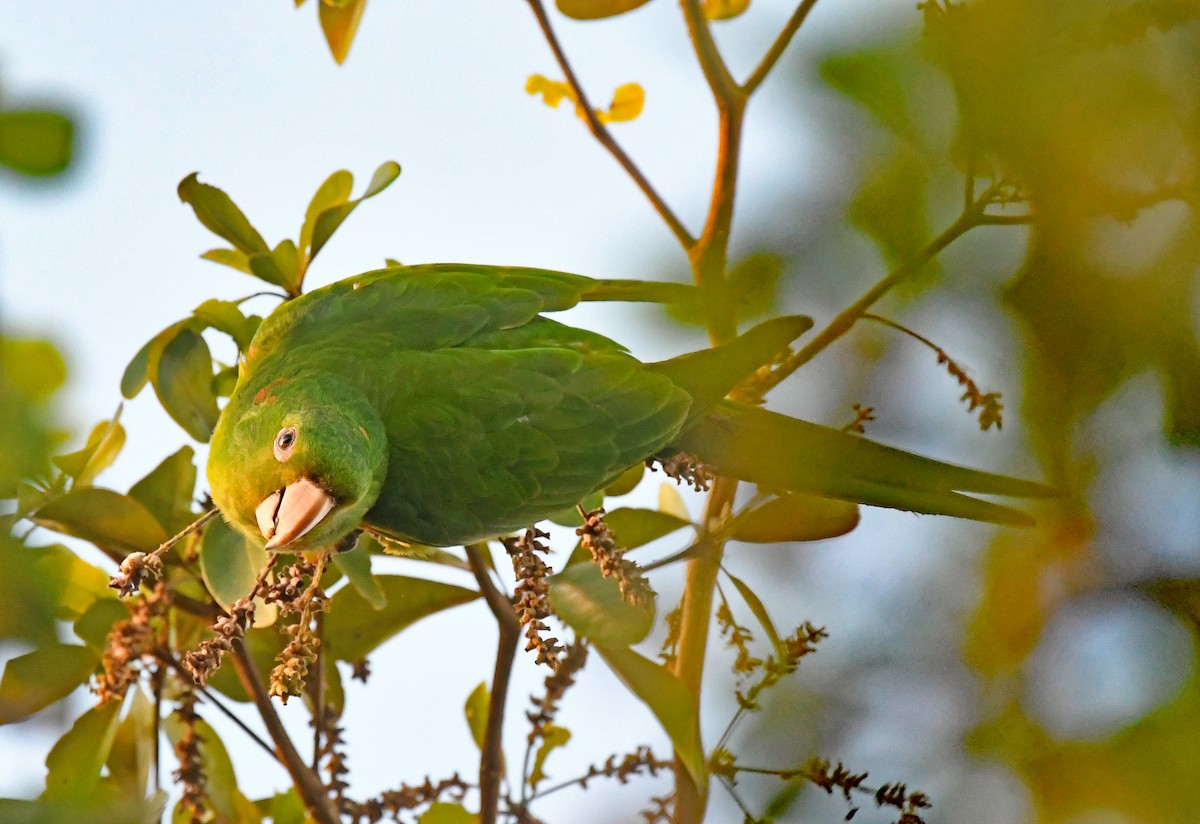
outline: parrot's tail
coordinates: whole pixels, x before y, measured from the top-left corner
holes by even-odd
[[[1018,510],[959,493],[967,492],[1020,497],[1045,497],[1057,494],[1052,488],[1037,483],[952,465],[872,442],[861,437],[732,401],[721,401],[679,436],[663,455],[686,451],[713,467],[718,474],[755,483],[769,491],[792,491],[812,493],[864,504],[930,514],[940,514],[999,524],[1029,526],[1034,519]]]

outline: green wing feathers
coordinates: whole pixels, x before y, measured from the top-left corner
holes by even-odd
[[[1042,497],[1056,494],[1051,488],[1035,483],[944,463],[876,443],[854,435],[730,401],[722,401],[672,443],[672,448],[693,454],[713,466],[722,474],[755,483],[767,489],[809,492],[871,505],[931,514],[940,514],[1010,525],[1030,525],[1033,519],[1018,510],[959,493],[967,492],[1020,497]]]

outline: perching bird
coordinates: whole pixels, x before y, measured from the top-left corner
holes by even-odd
[[[877,444],[857,436],[724,399],[728,391],[812,326],[808,317],[785,317],[766,322],[725,345],[657,363],[641,363],[611,339],[543,317],[541,313],[569,308],[582,299],[626,298],[629,284],[541,270],[463,265],[429,265],[385,269],[346,279],[285,303],[264,321],[248,349],[239,380],[213,434],[207,473],[214,501],[231,524],[269,549],[295,551],[332,546],[363,525],[403,541],[446,547],[489,538],[531,525],[584,499],[636,463],[685,451],[726,475],[771,489],[806,492],[866,504],[1008,524],[1029,523],[1028,515],[961,492],[1037,497],[1050,491],[1038,484],[946,464]]]

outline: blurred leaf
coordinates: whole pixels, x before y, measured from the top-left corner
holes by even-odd
[[[138,501],[110,490],[96,487],[87,487],[66,493],[44,505],[31,516],[31,520],[54,531],[89,541],[108,551],[121,554],[137,551],[150,551],[167,539],[167,534],[151,513]]]
[[[80,450],[53,458],[53,463],[68,476],[74,479],[73,488],[89,486],[97,475],[112,464],[121,450],[126,440],[125,430],[119,422],[120,408],[111,421],[104,421],[96,425],[91,432],[85,446]]]
[[[362,201],[373,197],[388,188],[401,174],[401,166],[393,161],[387,161],[379,166],[373,174],[372,178],[362,196],[356,200],[351,200],[324,210],[318,215],[314,224],[310,260],[314,258],[341,224]]]
[[[228,525],[223,518],[218,517],[207,524],[199,551],[200,568],[204,581],[218,603],[226,610],[236,601],[250,595],[258,575],[266,563],[266,552],[262,547]]]
[[[67,372],[65,363],[61,355],[53,345],[47,341],[0,338],[0,371],[13,388],[31,401],[42,401],[47,399],[64,384]]]
[[[213,389],[212,358],[208,347],[202,336],[184,327],[166,344],[150,377],[163,408],[194,440],[207,443],[219,414]]]
[[[0,115],[0,164],[26,175],[35,176],[48,176],[60,173],[66,169],[71,159],[73,138],[73,123],[64,115],[56,112],[42,111],[2,111]]]
[[[155,706],[140,687],[134,686],[126,702],[127,710],[125,717],[118,725],[112,748],[107,759],[110,783],[122,790],[121,795],[141,799],[146,797],[150,772],[154,767],[156,741]]]
[[[725,299],[733,303],[736,320],[743,321],[762,315],[774,308],[777,301],[778,283],[782,274],[784,265],[783,258],[772,252],[760,251],[744,256],[730,268],[727,279]],[[682,323],[703,326],[706,321],[706,314],[703,306],[693,301],[670,303],[666,309],[669,316]]]
[[[232,365],[219,370],[214,377],[213,382],[213,392],[219,398],[227,398],[231,396],[236,387],[239,376],[240,368],[238,365]]]
[[[322,212],[348,202],[352,193],[353,176],[348,170],[338,170],[329,176],[315,192],[306,210],[305,217],[300,233],[299,250],[306,260],[311,258],[311,252],[313,233],[317,219]]]
[[[297,790],[293,787],[286,792],[277,794],[267,799],[255,803],[259,810],[270,817],[272,824],[305,824],[309,821],[307,809]]]
[[[56,644],[49,644],[7,661],[0,684],[0,724],[6,724],[21,720],[65,697],[86,682],[99,662],[98,654],[87,646]]]
[[[333,57],[338,64],[343,63],[355,36],[360,19],[367,0],[345,0],[341,2],[330,2],[330,0],[322,0],[318,5],[320,24]]]
[[[259,824],[263,819],[257,808],[238,788],[235,772],[226,748],[217,734],[207,722],[201,719],[196,722],[196,731],[199,738],[205,773],[207,794],[213,809],[221,820],[241,824]],[[163,728],[173,745],[178,743],[183,733],[183,726],[177,714],[172,714],[163,719]]]
[[[376,578],[387,600],[387,607],[377,611],[354,587],[343,587],[330,600],[329,611],[325,621],[325,642],[330,653],[339,660],[354,661],[365,657],[382,643],[417,621],[442,610],[471,601],[480,596],[477,591],[423,579],[381,575]]]
[[[616,579],[604,577],[596,564],[587,563],[570,566],[550,579],[549,599],[555,614],[579,634],[597,643],[615,647],[637,643],[646,637],[654,624],[654,608],[653,603],[637,607],[622,598]]]
[[[638,83],[630,83],[619,86],[614,92],[614,96],[607,111],[596,110],[597,119],[602,123],[627,122],[636,119],[641,113],[644,107],[645,97],[644,89]]]
[[[208,299],[193,311],[194,317],[206,326],[216,329],[232,337],[243,353],[249,349],[250,342],[262,319],[255,316],[246,317],[236,302],[213,299]]]
[[[53,605],[55,619],[73,622],[82,615],[98,600],[116,600],[116,595],[108,585],[109,576],[99,568],[82,560],[72,551],[61,545],[50,545],[30,548],[14,556],[23,560],[22,566],[38,583],[49,587],[54,594]],[[32,598],[36,590],[30,587],[19,590]],[[95,491],[90,488],[80,492],[89,494]],[[11,576],[4,579],[11,582],[15,578]]]
[[[121,707],[121,701],[111,701],[90,709],[78,718],[73,725],[52,748],[46,760],[48,771],[45,790],[41,798],[80,802],[90,797],[99,784],[102,769],[107,759],[114,740]]]
[[[914,260],[930,239],[931,231],[927,217],[926,196],[929,180],[929,168],[918,153],[909,146],[901,144],[883,164],[869,175],[857,192],[849,207],[848,217],[851,222],[876,242],[888,267],[892,268]],[[936,259],[922,269],[921,281],[927,283],[934,279],[936,272]]]
[[[895,134],[916,140],[919,130],[915,124],[910,99],[913,87],[913,61],[906,46],[899,48],[893,46],[875,47],[862,52],[832,56],[822,62],[819,69],[821,78],[833,89],[861,105],[879,120],[884,127]]]
[[[240,250],[220,248],[214,248],[200,255],[201,258],[233,268],[246,274],[254,274],[251,268],[248,255]]]
[[[432,804],[417,819],[418,824],[479,824],[479,815],[468,812],[461,804],[437,801]]]
[[[790,493],[774,499],[737,518],[730,536],[736,540],[752,543],[770,543],[821,540],[845,534],[853,530],[859,522],[859,509],[855,503],[799,493]]]
[[[130,615],[124,601],[114,598],[102,598],[94,601],[74,622],[74,632],[83,641],[99,656],[103,654],[107,646],[107,635],[116,622],[128,619]]]
[[[630,691],[648,706],[672,741],[678,757],[703,795],[707,787],[707,769],[700,737],[697,701],[689,689],[674,675],[663,667],[648,660],[627,648],[596,645],[597,651]]]
[[[751,0],[702,0],[702,10],[706,18],[710,20],[725,20],[734,18],[745,12]]]
[[[189,446],[184,446],[163,461],[129,490],[129,497],[141,503],[158,521],[167,533],[174,534],[193,521],[196,517],[192,509],[197,473],[194,463],[194,450]]]
[[[637,8],[645,4],[649,0],[556,0],[556,5],[559,11],[569,17],[579,20],[599,19],[619,15]]]
[[[659,486],[658,507],[661,512],[687,522],[692,520],[676,484],[664,482]]]
[[[639,462],[626,470],[603,490],[605,496],[615,497],[627,494],[638,486],[647,468],[643,462]]]
[[[571,734],[568,729],[551,724],[547,724],[543,729],[542,742],[537,751],[529,779],[530,786],[534,787],[547,777],[544,768],[545,761],[550,753],[555,749],[566,745],[571,738]]]
[[[154,338],[140,348],[127,366],[122,376],[120,387],[123,398],[132,399],[137,396],[148,381],[148,367],[151,350],[156,342]]]
[[[478,748],[482,750],[488,721],[490,703],[490,694],[486,682],[481,681],[471,692],[464,706],[464,714],[473,740]]]
[[[382,609],[387,605],[387,598],[371,570],[371,562],[369,553],[360,548],[345,552],[332,554],[332,562],[347,578],[349,582],[370,605],[377,610]]]
[[[198,173],[193,173],[181,181],[178,187],[178,194],[181,200],[191,206],[200,222],[208,229],[229,242],[238,250],[247,255],[270,252],[265,241],[227,194],[219,188],[198,182]]]
[[[577,527],[582,525],[583,521],[576,507],[571,507],[548,516],[546,520],[561,526]],[[601,506],[604,498],[603,492],[597,492],[586,497],[580,504],[585,511],[591,511]]]
[[[726,575],[734,585],[742,598],[753,613],[770,640],[780,660],[787,660],[788,656],[787,650],[772,621],[762,601],[752,589],[739,578],[725,571]]]

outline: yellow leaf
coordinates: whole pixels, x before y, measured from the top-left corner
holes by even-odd
[[[643,88],[637,83],[623,84],[615,90],[613,99],[607,112],[596,111],[599,120],[604,123],[615,122],[628,122],[639,116],[644,106],[645,94]]]
[[[681,495],[675,485],[664,481],[660,486],[658,498],[658,509],[662,512],[675,516],[685,521],[690,521],[691,517]]]
[[[332,2],[328,0],[323,0],[318,5],[320,23],[333,57],[338,64],[344,62],[356,32],[363,11],[367,0],[348,0],[344,2]]]
[[[545,104],[553,108],[557,108],[559,104],[564,98],[575,102],[575,98],[571,87],[565,82],[552,80],[540,74],[534,74],[528,78],[525,89],[529,95],[541,95]]]
[[[739,16],[748,8],[750,0],[703,0],[702,10],[706,18],[710,20],[726,20]]]

